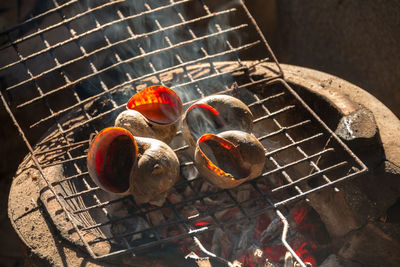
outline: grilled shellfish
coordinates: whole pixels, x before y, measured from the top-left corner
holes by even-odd
[[[235,187],[246,181],[250,180],[259,176],[263,169],[265,162],[265,152],[262,145],[255,136],[249,133],[235,130],[233,131],[227,131],[217,134],[206,134],[200,137],[197,142],[194,159],[195,165],[203,177],[213,184],[221,188],[230,188]]]
[[[127,105],[127,110],[120,113],[115,122],[115,126],[124,128],[129,130],[134,136],[155,138],[169,144],[176,133],[181,116],[183,112],[183,106],[180,97],[172,90],[167,87],[161,86],[152,86],[146,88],[132,96]]]
[[[174,151],[166,144],[156,139],[140,137],[134,137],[128,130],[118,127],[109,127],[101,131],[93,140],[89,148],[87,160],[87,165],[89,174],[95,183],[101,188],[106,191],[117,194],[124,195],[132,194],[137,203],[158,202],[162,202],[165,198],[168,191],[175,183],[179,177],[179,161]]]
[[[191,148],[195,148],[197,140],[203,135],[208,133],[217,134],[224,131],[233,130],[238,130],[250,133],[253,125],[253,115],[249,108],[240,100],[234,97],[226,95],[212,95],[204,98],[198,101],[186,110],[183,120],[183,135],[186,142]]]

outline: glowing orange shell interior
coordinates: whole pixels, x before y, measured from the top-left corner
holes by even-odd
[[[223,138],[217,136],[213,134],[204,134],[198,141],[200,156],[205,160],[206,164],[206,168],[213,172],[215,174],[220,177],[229,178],[233,180],[237,180],[247,178],[250,173],[250,169],[243,167],[243,159],[240,152],[234,144],[227,140]]]
[[[187,112],[189,113],[192,110],[197,109],[201,109],[206,110],[212,113],[213,115],[218,116],[219,116],[219,112],[214,108],[207,104],[195,104],[190,107],[189,108]]]
[[[94,182],[102,189],[115,193],[125,193],[129,188],[129,179],[132,168],[134,168],[138,154],[138,148],[135,140],[131,133],[127,130],[119,127],[110,127],[102,130],[93,140],[89,148],[87,162],[89,173]]]
[[[177,121],[181,116],[183,111],[183,107],[182,102],[179,96],[172,90],[167,87],[161,86],[152,86],[146,88],[132,96],[130,100],[128,101],[127,106],[128,109],[136,110],[145,116],[149,121],[160,124],[171,124]]]

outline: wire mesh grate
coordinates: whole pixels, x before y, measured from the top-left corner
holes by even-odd
[[[52,1],[46,2],[45,12],[34,14],[25,22],[2,33],[7,41],[0,47],[1,98],[32,154],[33,159],[90,254],[95,258],[103,258],[149,247],[217,229],[223,230],[240,220],[247,220],[366,171],[366,167],[306,104],[284,80],[280,67],[266,41],[244,4],[225,0],[225,4],[202,0],[138,1]],[[124,109],[127,99],[136,92],[152,84],[161,84],[176,90],[186,107],[207,95],[219,93],[232,94],[244,101],[255,115],[255,134],[265,147],[267,161],[262,176],[231,191],[205,187],[192,162],[192,157],[179,131],[171,145],[181,161],[181,179],[175,186],[173,192],[162,207],[147,205],[138,206],[130,197],[110,197],[93,184],[86,170],[86,155],[91,135],[112,124],[118,113]],[[61,166],[66,176],[58,179],[46,175],[46,169]],[[96,253],[93,248],[105,242],[113,244],[112,252]],[[251,74],[252,70],[265,63],[269,62],[262,78]],[[114,230],[125,222],[133,223],[136,229]],[[241,191],[252,192],[252,198],[243,199]],[[126,211],[122,216],[115,216],[116,206]],[[85,239],[87,232],[97,237],[89,241]],[[227,216],[234,209],[239,215]],[[163,220],[156,220],[161,212]],[[197,212],[187,210],[193,206]]]

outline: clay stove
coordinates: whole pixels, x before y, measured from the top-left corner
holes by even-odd
[[[163,3],[141,1],[133,6],[121,1],[98,2],[94,4],[71,1],[65,3],[51,2],[46,12],[34,15],[30,20],[4,33],[11,41],[1,49],[5,62],[0,69],[3,75],[9,74],[1,98],[32,154],[21,164],[10,193],[9,214],[14,226],[32,252],[49,263],[77,265],[86,262],[140,266],[152,264],[176,266],[194,264],[242,264],[250,266],[320,264],[333,252],[351,261],[364,262],[359,253],[351,250],[360,247],[365,239],[377,237],[388,240],[382,227],[366,220],[365,185],[353,183],[343,188],[334,188],[338,183],[365,172],[367,168],[356,155],[370,150],[386,152],[387,136],[380,137],[374,117],[377,112],[366,109],[372,105],[352,95],[348,98],[344,96],[353,86],[320,73],[278,64],[266,41],[243,3],[236,7],[215,7],[211,2],[182,0]],[[180,95],[186,106],[207,95],[218,93],[232,94],[245,102],[256,115],[254,132],[266,149],[267,164],[261,177],[232,190],[219,190],[203,182],[193,165],[191,155],[179,132],[171,145],[181,160],[181,178],[162,207],[138,206],[129,197],[119,198],[105,194],[92,183],[85,169],[86,153],[91,134],[110,125],[133,93],[153,84],[163,84],[172,88]],[[377,156],[364,157],[375,170],[388,166],[391,170],[380,170],[390,185],[396,164]],[[380,256],[395,250],[397,245],[380,241]],[[395,189],[373,216],[394,203]],[[372,186],[376,184],[376,172],[367,177]],[[241,60],[256,54],[258,61]],[[396,262],[396,256],[384,259],[391,263]],[[359,153],[354,154],[343,140]],[[355,193],[359,194],[357,199],[348,199]],[[306,220],[311,220],[312,227],[307,228]],[[17,71],[25,75],[11,75]]]

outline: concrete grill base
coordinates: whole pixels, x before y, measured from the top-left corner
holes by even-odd
[[[365,91],[336,77],[313,70],[282,64],[286,80],[290,83],[327,124],[334,130],[342,117],[350,116],[363,109],[372,112],[374,118],[369,123],[360,125],[358,129],[360,133],[359,137],[347,142],[356,154],[367,163],[370,173],[358,179],[342,184],[340,193],[335,193],[331,190],[326,190],[310,197],[311,206],[321,214],[325,214],[327,209],[334,215],[326,218],[340,218],[336,223],[326,219],[325,223],[331,235],[335,237],[338,256],[368,265],[380,265],[389,266],[400,262],[400,258],[395,252],[400,250],[399,237],[395,235],[392,224],[384,219],[386,212],[396,201],[400,194],[399,180],[400,176],[400,142],[393,133],[398,133],[400,129],[400,121],[381,103]],[[16,231],[26,247],[33,265],[43,266],[43,264],[76,266],[125,264],[133,266],[144,266],[140,259],[130,260],[131,256],[122,257],[113,262],[106,263],[93,261],[77,244],[72,243],[74,236],[67,236],[68,228],[66,228],[64,234],[70,241],[63,238],[48,216],[58,216],[63,219],[63,214],[58,212],[59,208],[52,206],[53,198],[47,194],[41,178],[30,160],[27,158],[20,166],[12,185],[9,200],[9,216]],[[150,262],[156,266],[165,266],[166,255],[159,255]],[[267,69],[269,64],[259,64],[253,74],[263,74]],[[375,249],[367,240],[379,240],[380,249]],[[330,203],[335,205],[342,203],[337,207],[331,207]],[[347,199],[352,194],[355,199]],[[373,190],[378,186],[381,190]]]

